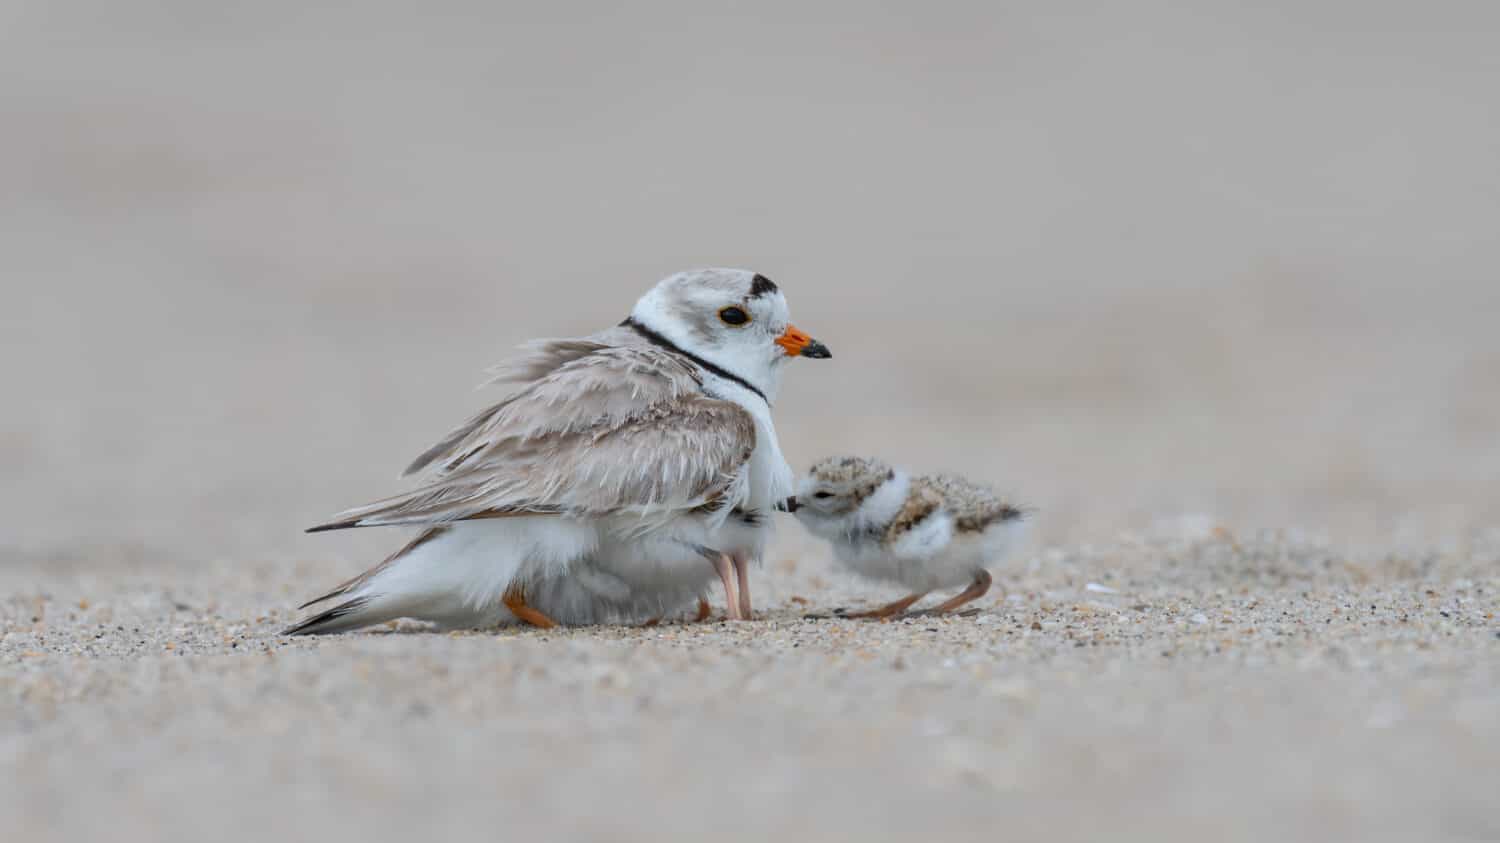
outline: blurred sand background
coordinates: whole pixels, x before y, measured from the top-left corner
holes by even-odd
[[[1500,495],[1500,8],[1493,3],[1101,4],[694,4],[602,5],[11,2],[0,7],[0,756],[0,831],[6,839],[511,835],[532,827],[586,837],[964,835],[1496,839],[1500,777]],[[305,537],[300,529],[344,507],[395,491],[406,461],[493,395],[470,390],[519,341],[611,325],[658,276],[700,264],[753,267],[783,286],[798,324],[832,346],[833,361],[792,367],[776,413],[793,464],[844,450],[985,477],[1039,509],[1033,538],[979,618],[875,625],[800,621],[802,611],[893,596],[843,580],[793,524],[784,525],[757,594],[770,619],[750,625],[461,636],[390,634],[290,643],[274,635],[305,597],[365,567],[401,539],[393,533]]]

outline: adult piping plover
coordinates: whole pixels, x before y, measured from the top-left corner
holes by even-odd
[[[987,569],[1002,561],[1020,537],[1025,513],[987,488],[951,475],[912,476],[879,460],[854,457],[836,457],[816,462],[799,481],[796,495],[787,499],[779,508],[789,511],[811,532],[832,543],[837,560],[864,577],[898,583],[912,591],[907,597],[853,617],[885,618],[902,613],[933,590],[967,585],[962,592],[932,609],[933,613],[947,613],[987,593],[993,579]]]
[[[793,490],[794,478],[779,449],[770,411],[785,362],[793,357],[829,358],[829,349],[789,323],[785,297],[768,278],[744,270],[714,269],[680,273],[664,279],[639,300],[622,324],[585,338],[534,341],[496,371],[494,381],[519,385],[515,393],[461,425],[414,461],[406,474],[426,472],[427,482],[410,492],[344,512],[309,532],[381,525],[419,525],[423,532],[384,562],[303,606],[338,599],[336,604],[287,630],[292,634],[338,632],[402,617],[433,621],[447,628],[486,626],[514,619],[538,625],[598,622],[686,609],[719,575],[731,618],[749,617],[748,565],[764,548],[770,511]]]

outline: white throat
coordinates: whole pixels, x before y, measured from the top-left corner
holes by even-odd
[[[768,358],[747,349],[727,348],[703,348],[700,342],[683,330],[678,321],[670,317],[659,303],[649,294],[636,304],[630,318],[638,330],[654,336],[647,339],[664,341],[677,351],[720,370],[716,372],[703,366],[705,372],[766,404],[774,403],[780,384],[782,367],[774,357]]]

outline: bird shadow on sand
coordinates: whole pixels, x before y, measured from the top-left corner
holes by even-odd
[[[844,607],[838,607],[825,614],[807,614],[800,617],[805,620],[858,620],[894,622],[906,619],[927,619],[944,617],[949,618],[973,618],[981,614],[981,609],[976,608],[944,613],[938,613],[931,610],[916,610],[885,618],[860,617],[858,611],[848,609]]]
[[[335,639],[343,637],[409,637],[432,636],[463,637],[512,637],[522,635],[534,637],[629,631],[643,631],[703,626],[713,626],[740,623],[723,617],[716,617],[700,621],[689,618],[664,620],[652,623],[606,623],[575,625],[559,625],[548,629],[521,623],[463,629],[443,629],[434,624],[408,619],[400,620],[333,634],[304,636],[290,635],[279,629],[272,637],[316,639]],[[766,616],[755,620],[769,620]]]
[[[454,637],[513,636],[540,637],[544,636],[667,629],[686,627],[733,625],[739,624],[722,616],[699,621],[690,618],[665,620],[655,623],[596,624],[542,628],[521,624],[510,624],[483,628],[448,630],[429,623],[406,619],[333,635],[305,636],[312,639],[352,637],[399,637],[444,636]],[[915,610],[887,618],[859,617],[860,609],[837,607],[825,613],[801,614],[787,614],[773,610],[759,614],[747,624],[759,621],[841,621],[898,622],[906,620],[928,620],[936,618],[975,618],[983,612],[980,608],[973,608],[939,614],[931,610]],[[273,637],[287,637],[284,632],[277,632]]]

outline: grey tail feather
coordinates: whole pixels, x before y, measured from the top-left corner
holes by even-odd
[[[330,608],[284,630],[282,635],[305,635],[326,634],[340,632],[390,619],[373,615],[364,617],[350,617],[360,614],[370,601],[370,597],[358,597]]]
[[[375,512],[360,518],[326,523],[305,529],[306,534],[355,528],[422,526],[432,525],[445,526],[454,522],[501,518],[564,514],[568,511],[564,507],[542,504],[527,504],[523,503],[506,508],[497,508],[480,511],[443,521],[436,520],[440,517],[427,513],[419,513],[395,518]],[[759,516],[752,514],[746,518],[750,520]]]
[[[420,546],[448,532],[448,527],[439,526],[426,529],[405,545],[370,569],[340,584],[330,591],[312,599],[299,606],[297,610],[302,610],[314,605],[351,592]]]
[[[306,534],[353,528],[361,525],[357,519],[352,521],[332,522],[305,529]]]
[[[329,592],[314,598],[298,606],[296,610],[300,611],[343,594],[349,590],[349,585],[346,583]]]
[[[1003,507],[1002,514],[1002,520],[1021,520],[1033,518],[1038,511],[1037,507],[1029,505],[1008,504]]]

